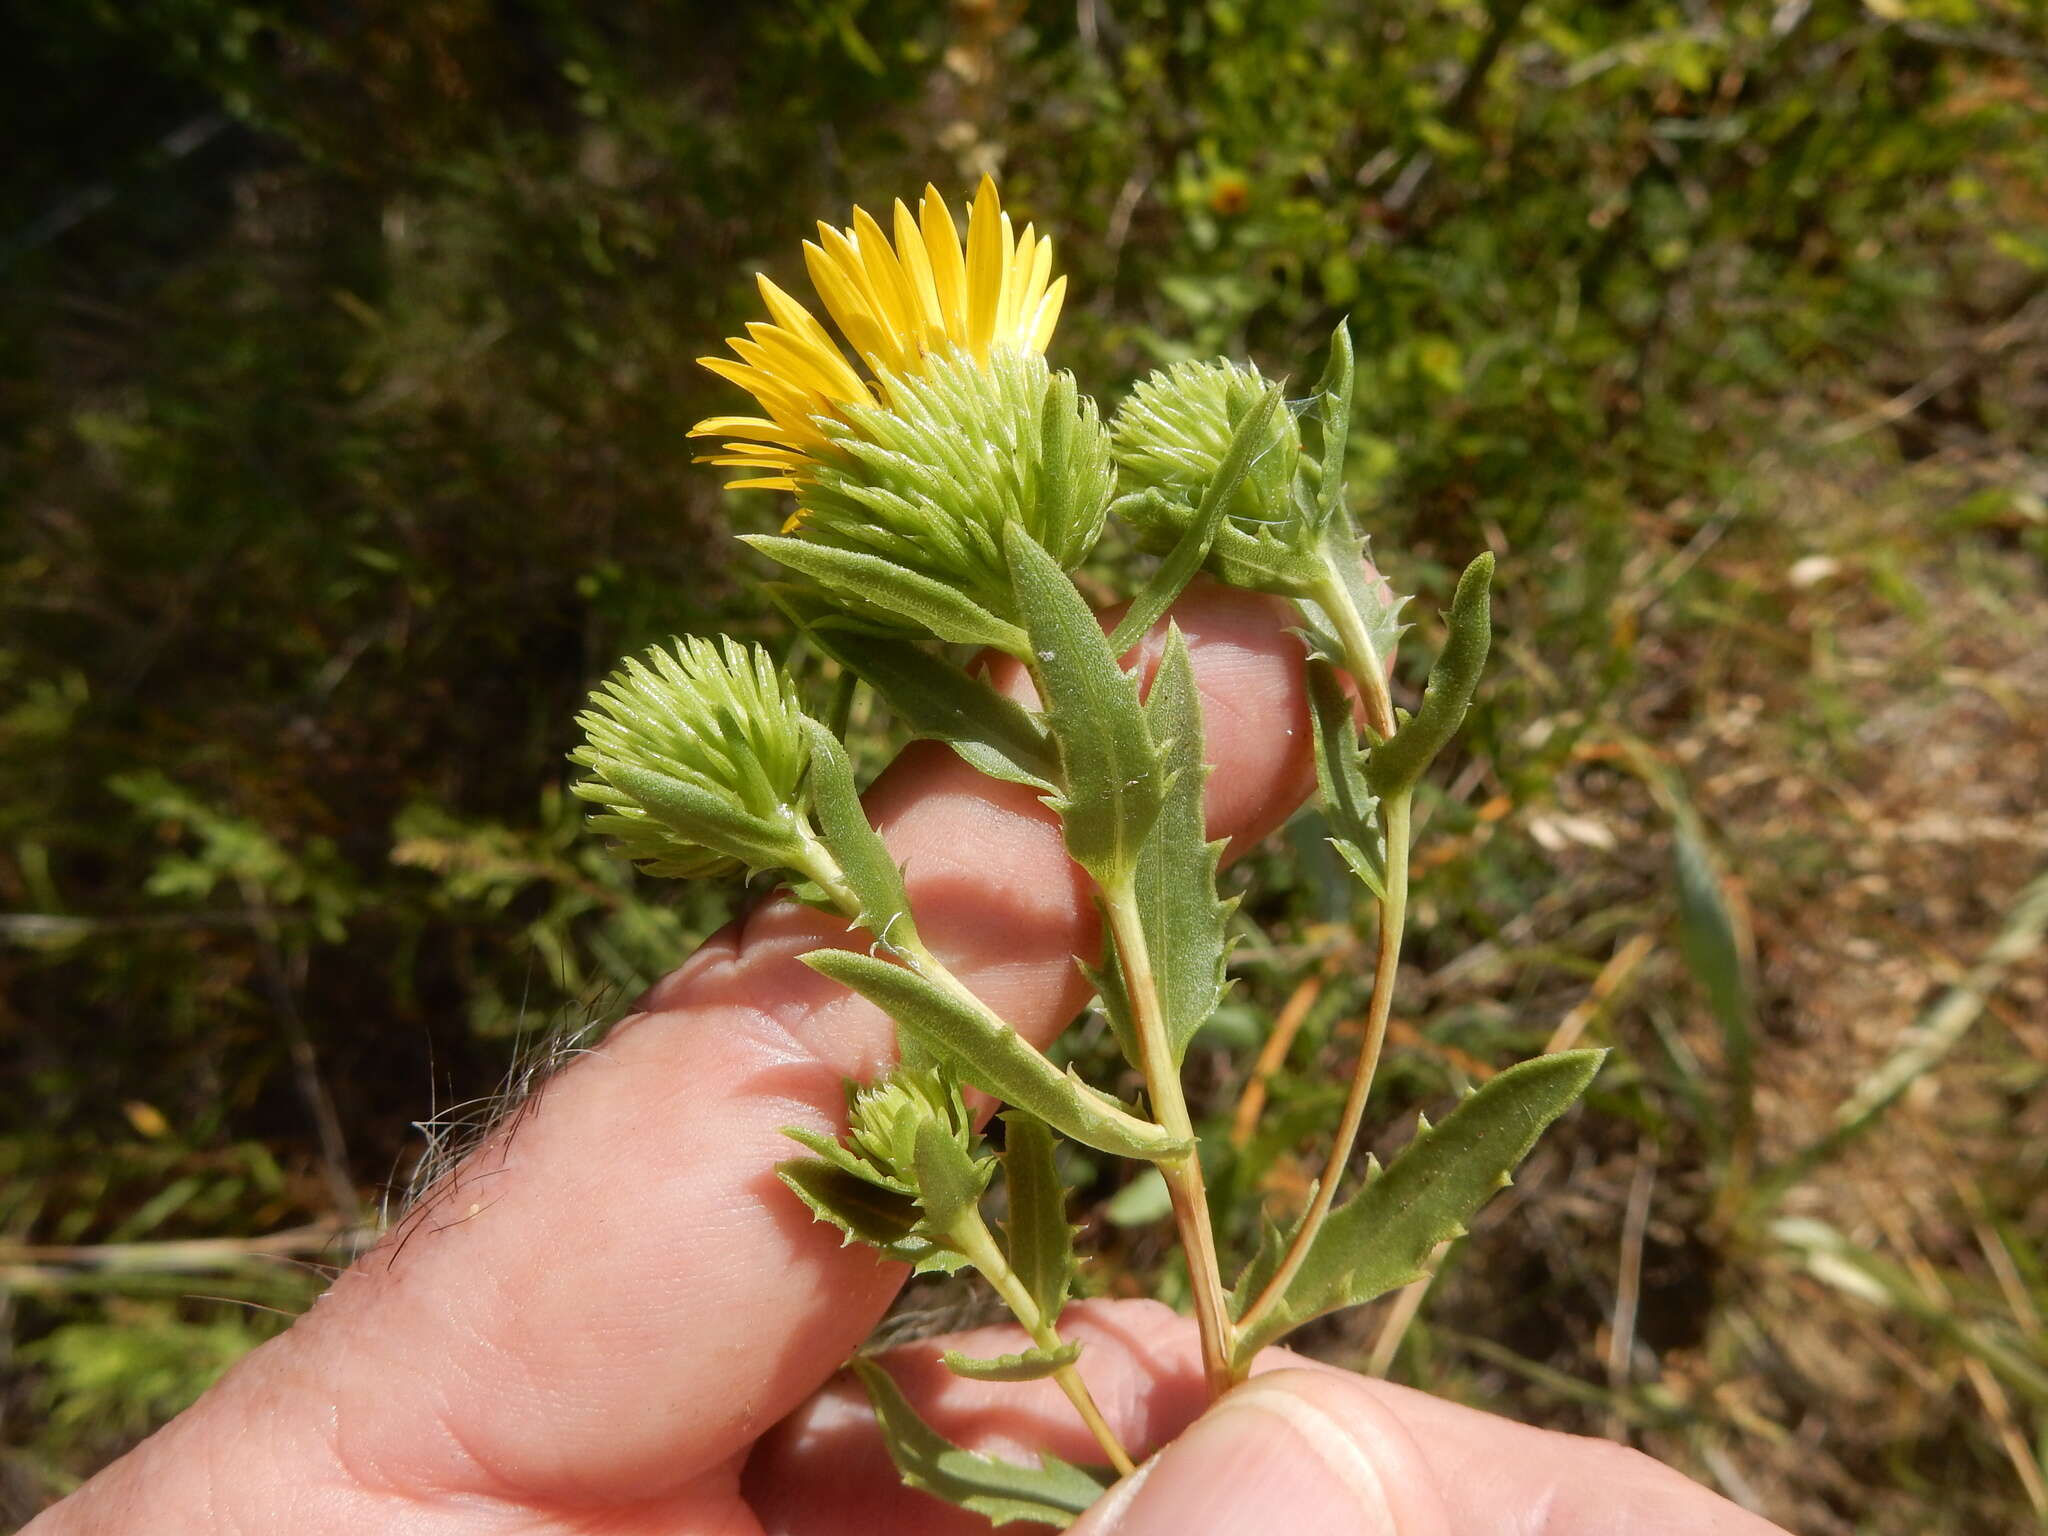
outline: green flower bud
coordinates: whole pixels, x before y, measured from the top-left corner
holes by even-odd
[[[1006,524],[1017,523],[1067,571],[1081,564],[1099,539],[1115,481],[1108,437],[1092,401],[1079,393],[1071,375],[1053,372],[1038,354],[998,349],[982,365],[960,352],[931,359],[922,375],[883,375],[887,406],[848,406],[845,422],[821,422],[830,441],[801,489],[801,506],[789,538],[755,541],[779,559],[812,572],[838,604],[896,627],[916,623],[907,607],[883,607],[880,588],[855,579],[838,579],[785,547],[797,541],[874,557],[958,593],[998,620],[1015,622],[1003,533]]]
[[[592,708],[577,717],[588,741],[570,757],[593,775],[573,788],[578,796],[605,808],[592,818],[592,828],[617,838],[623,853],[654,875],[686,877],[799,867],[810,841],[804,786],[811,750],[791,681],[759,646],[693,637],[649,650],[645,662],[631,658],[590,697]]]
[[[778,1174],[818,1218],[837,1226],[849,1240],[869,1243],[890,1257],[911,1264],[917,1272],[953,1272],[967,1262],[954,1237],[962,1218],[978,1223],[975,1207],[992,1180],[996,1160],[985,1152],[967,1112],[958,1083],[939,1069],[901,1067],[874,1085],[848,1088],[849,1129],[843,1140],[801,1128],[787,1127],[784,1133],[814,1155],[778,1164]]]
[[[964,1158],[973,1159],[979,1139],[966,1110],[959,1085],[946,1079],[937,1069],[900,1068],[881,1081],[855,1090],[850,1102],[849,1149],[873,1168],[890,1187],[913,1193],[918,1188],[917,1145],[922,1126],[934,1123]]]
[[[1121,489],[1127,494],[1118,508],[1150,543],[1169,546],[1184,531],[1230,448],[1237,423],[1257,406],[1270,385],[1254,367],[1221,361],[1177,363],[1139,382],[1116,413],[1111,430]],[[1292,494],[1302,446],[1293,413],[1281,408],[1269,417],[1265,434],[1227,511],[1236,530],[1256,537],[1296,520]]]

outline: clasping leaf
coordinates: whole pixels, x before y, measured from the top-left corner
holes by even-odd
[[[751,535],[742,540],[788,567],[814,579],[852,612],[876,615],[951,642],[994,647],[1020,657],[1025,652],[1025,632],[950,585],[878,555],[780,535]]]
[[[1506,1069],[1468,1096],[1436,1127],[1424,1122],[1407,1148],[1324,1221],[1282,1298],[1239,1335],[1237,1357],[1241,1362],[1297,1326],[1330,1311],[1366,1302],[1422,1277],[1426,1261],[1438,1244],[1464,1234],[1467,1222],[1508,1179],[1546,1127],[1575,1102],[1597,1072],[1606,1052],[1590,1049],[1548,1054]],[[1232,1299],[1235,1312],[1242,1317],[1277,1268],[1278,1250],[1268,1247],[1240,1280]]]
[[[1326,527],[1345,512],[1343,472],[1350,420],[1354,378],[1353,350],[1347,322],[1340,321],[1332,333],[1326,368],[1316,388],[1316,411],[1321,433],[1321,453],[1313,520],[1318,529]]]
[[[1069,854],[1105,888],[1119,888],[1130,878],[1142,843],[1165,797],[1165,759],[1149,730],[1135,679],[1124,673],[1109,640],[1070,579],[1017,523],[1004,530],[1016,607],[1029,632],[1034,668],[1044,693],[1045,717],[1057,747],[1061,769],[1061,792],[1046,799],[1061,816]]]
[[[1080,1342],[1067,1342],[1054,1349],[1037,1347],[1012,1354],[987,1358],[968,1357],[957,1351],[945,1351],[941,1360],[951,1372],[968,1379],[992,1382],[1020,1382],[1047,1378],[1076,1361],[1081,1351]]]
[[[1172,628],[1145,707],[1152,734],[1164,747],[1169,784],[1161,808],[1139,854],[1132,888],[1152,965],[1174,1067],[1178,1067],[1194,1035],[1214,1012],[1224,993],[1228,920],[1237,903],[1217,896],[1216,879],[1224,842],[1207,840],[1203,788],[1210,771],[1204,757],[1205,736],[1198,689],[1186,641],[1177,627]]]
[[[1023,1519],[1065,1528],[1101,1497],[1109,1478],[1043,1453],[1036,1468],[1007,1462],[957,1446],[919,1417],[885,1370],[871,1361],[855,1359],[850,1366],[867,1392],[891,1456],[905,1483],[981,1515],[996,1526]]]
[[[1309,694],[1316,735],[1316,762],[1320,799],[1332,835],[1329,840],[1360,880],[1382,901],[1386,899],[1384,837],[1378,821],[1378,800],[1368,786],[1364,755],[1360,752],[1352,699],[1340,683],[1337,670],[1324,661],[1312,660],[1309,673]]]
[[[859,633],[840,626],[817,623],[806,628],[813,645],[871,686],[913,736],[946,742],[973,767],[993,777],[1050,791],[1059,766],[1051,740],[1032,712],[981,680],[911,641]]]
[[[965,1081],[1034,1114],[1073,1140],[1118,1156],[1155,1160],[1185,1153],[1187,1144],[1058,1068],[1001,1019],[904,966],[847,950],[821,949],[803,956],[805,964],[854,990],[884,1010],[906,1034]]]
[[[1008,1262],[1048,1325],[1056,1323],[1067,1301],[1075,1268],[1074,1229],[1065,1218],[1066,1192],[1056,1170],[1053,1135],[1043,1122],[1023,1110],[1011,1110],[1003,1116],[1007,1136],[1003,1161],[1008,1210],[1004,1231]]]
[[[1375,746],[1366,771],[1372,790],[1383,797],[1411,789],[1460,726],[1474,693],[1490,647],[1489,587],[1495,559],[1489,551],[1475,558],[1460,578],[1447,619],[1449,632],[1444,649],[1431,671],[1419,710],[1405,722],[1390,740]]]
[[[887,949],[916,945],[917,936],[900,870],[861,806],[847,753],[834,733],[818,722],[807,717],[803,725],[811,747],[811,794],[820,839],[837,866],[840,876],[861,906],[854,920]]]

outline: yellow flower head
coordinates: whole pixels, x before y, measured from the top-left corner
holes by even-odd
[[[1051,278],[1051,242],[1028,225],[1015,235],[991,178],[983,177],[971,210],[964,247],[943,198],[928,185],[915,217],[900,199],[893,205],[894,244],[873,217],[857,206],[847,230],[820,224],[820,241],[805,243],[806,268],[828,315],[867,370],[866,377],[846,360],[837,341],[816,317],[763,275],[757,279],[771,319],[748,324],[746,337],[727,341],[738,360],[710,356],[699,363],[754,395],[765,416],[717,416],[700,421],[689,435],[730,438],[698,461],[763,472],[731,485],[796,491],[828,441],[816,418],[845,420],[847,407],[885,405],[884,375],[915,376],[925,372],[927,358],[957,349],[984,365],[995,347],[1042,354],[1057,321],[1067,280]]]

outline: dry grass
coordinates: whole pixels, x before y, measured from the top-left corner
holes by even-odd
[[[2048,1234],[2048,951],[2022,937],[1982,1004],[1950,1010],[1950,1051],[1922,1053],[1903,1097],[1839,1152],[1812,1145],[1994,943],[2048,863],[2048,596],[2019,540],[2027,515],[1960,541],[1938,512],[1988,466],[1951,453],[1907,468],[1866,461],[1855,484],[1818,465],[1769,477],[1769,493],[1721,532],[1684,579],[1636,606],[1638,685],[1611,720],[1584,728],[1553,781],[1425,853],[1449,874],[1501,837],[1541,850],[1540,893],[1489,940],[1405,977],[1410,1048],[1470,1077],[1476,1018],[1567,1032],[1620,1048],[1603,1081],[1608,1113],[1583,1116],[1545,1149],[1447,1268],[1411,1326],[1412,1295],[1319,1339],[1319,1348],[1361,1363],[1407,1329],[1394,1374],[1531,1418],[1633,1441],[1793,1528],[1808,1532],[2009,1531],[2048,1515],[2036,1437],[2048,1386],[2043,1253]],[[1755,1025],[1753,1148],[1727,1041],[1688,970],[1671,892],[1675,825],[1696,814],[1721,867]]]

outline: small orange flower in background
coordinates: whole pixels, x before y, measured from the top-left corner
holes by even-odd
[[[1208,201],[1210,209],[1219,215],[1232,216],[1242,214],[1250,205],[1251,187],[1248,179],[1241,172],[1225,171],[1217,174],[1211,184]]]
[[[1058,319],[1067,280],[1051,276],[1051,242],[1028,225],[1016,235],[991,178],[983,177],[972,207],[964,244],[943,198],[928,185],[915,216],[899,198],[893,209],[894,243],[870,214],[856,206],[849,229],[820,224],[820,241],[805,243],[806,269],[838,336],[764,275],[756,278],[770,318],[748,324],[746,336],[727,340],[735,358],[703,357],[702,366],[749,391],[765,415],[711,417],[697,423],[690,435],[729,439],[697,461],[762,472],[730,485],[795,491],[829,441],[817,418],[844,419],[846,406],[886,405],[886,376],[921,375],[929,357],[956,349],[984,365],[995,347],[1043,353]],[[840,337],[865,367],[865,374],[845,359]]]

